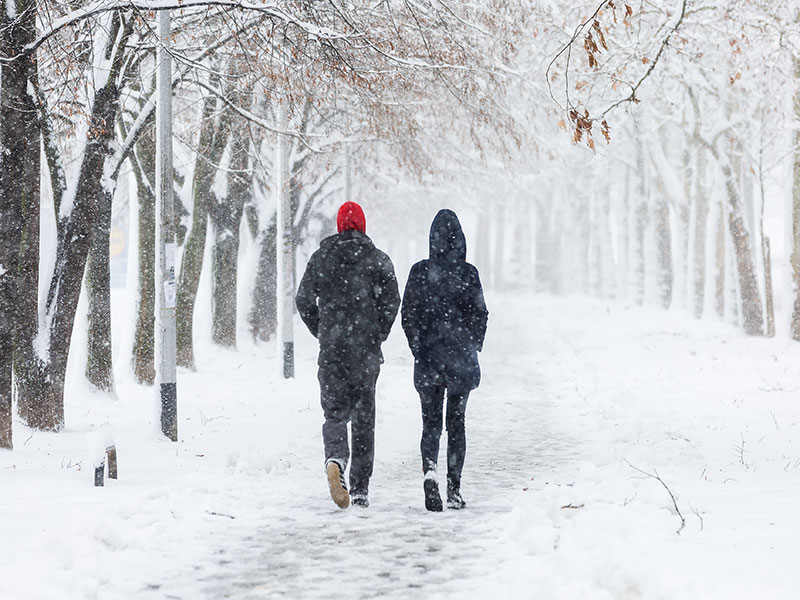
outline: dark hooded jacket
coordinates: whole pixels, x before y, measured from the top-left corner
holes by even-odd
[[[319,339],[320,349],[318,365],[338,364],[345,366],[377,366],[383,361],[379,345],[388,337],[399,307],[400,301],[397,283],[392,263],[387,255],[375,247],[367,235],[359,231],[344,231],[323,240],[319,248],[310,258],[296,296],[296,304],[300,315],[312,334]]]
[[[466,241],[456,214],[450,210],[441,210],[436,216],[430,229],[430,258],[416,263],[412,268],[405,288],[402,306],[402,325],[415,359],[415,385],[418,390],[441,382],[453,393],[464,393],[477,387],[481,379],[477,353],[482,349],[488,316],[478,272],[474,266],[466,262]]]

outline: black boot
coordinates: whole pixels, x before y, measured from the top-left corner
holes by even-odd
[[[447,492],[447,508],[456,510],[465,508],[466,504],[460,493],[460,481],[448,477]]]
[[[424,483],[423,485],[425,496],[425,506],[428,511],[436,512],[440,512],[443,510],[443,506],[440,494],[435,470],[429,470],[425,475]]]

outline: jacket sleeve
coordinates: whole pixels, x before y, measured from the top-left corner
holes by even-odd
[[[420,348],[421,307],[421,292],[422,288],[421,275],[421,270],[419,264],[415,264],[411,270],[405,288],[402,302],[401,323],[409,345],[413,355],[416,356]]]
[[[469,309],[467,317],[467,323],[473,340],[475,341],[477,350],[481,352],[485,336],[488,318],[488,312],[485,302],[482,287],[479,276],[478,270],[474,266],[471,270],[469,293]]]
[[[317,304],[319,293],[319,280],[318,276],[319,270],[319,258],[316,252],[310,258],[299,285],[295,300],[296,305],[300,316],[314,337],[318,337],[319,317],[319,309]]]
[[[392,262],[386,254],[380,258],[379,280],[375,296],[379,322],[381,341],[385,341],[389,335],[400,306],[400,299],[397,281]]]

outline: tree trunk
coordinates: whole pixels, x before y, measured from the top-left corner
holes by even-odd
[[[256,340],[267,341],[277,332],[277,230],[276,217],[274,213],[269,225],[261,235],[261,248],[253,295],[253,301],[249,319],[251,333]]]
[[[239,127],[235,138],[231,140],[231,157],[228,174],[228,196],[222,201],[217,202],[209,212],[211,219],[214,241],[212,249],[212,341],[224,347],[236,347],[237,295],[237,274],[240,225],[245,205],[251,194],[252,178],[248,163],[249,159],[248,148],[243,128]]]
[[[658,295],[663,308],[669,308],[672,302],[674,275],[672,261],[672,255],[670,223],[669,205],[666,199],[663,182],[656,196],[655,209],[655,230],[659,275],[657,284],[659,288]]]
[[[177,289],[176,315],[177,365],[195,370],[193,346],[193,314],[203,263],[208,223],[208,210],[214,194],[212,190],[215,175],[229,136],[228,111],[224,111],[219,123],[214,122],[214,114],[217,108],[216,96],[210,95],[205,97],[198,146],[202,149],[208,149],[207,154],[198,154],[195,160],[195,165],[192,188],[193,204],[192,225],[184,249]],[[211,85],[216,85],[217,79],[212,79]]]
[[[742,215],[742,202],[736,182],[735,174],[728,160],[722,160],[721,166],[725,179],[729,205],[728,224],[733,244],[739,284],[744,330],[749,335],[763,335],[763,317],[760,291],[756,276],[749,234]]]
[[[153,385],[156,375],[154,362],[155,358],[155,272],[156,268],[155,243],[155,150],[154,128],[150,127],[142,135],[136,146],[135,155],[131,161],[137,185],[138,213],[138,286],[135,337],[133,349],[133,368],[135,380],[140,384]]]
[[[88,353],[85,374],[89,382],[104,392],[113,392],[114,386],[111,333],[110,276],[109,236],[111,228],[112,206],[112,195],[108,189],[102,189],[98,198],[97,217],[91,235],[91,246],[86,271],[86,286],[88,294]]]
[[[725,207],[724,202],[720,200],[717,207],[717,218],[715,240],[716,271],[715,284],[715,305],[716,311],[721,320],[725,318],[725,306],[726,254],[725,231]]]
[[[791,335],[792,339],[800,341],[800,152],[797,148],[800,143],[800,128],[794,133],[794,149],[792,200],[792,249],[791,258],[793,293],[793,308],[791,320]],[[794,96],[794,114],[796,119],[800,117],[800,58],[794,58],[794,80],[796,88]]]
[[[535,270],[535,284],[537,291],[546,291],[557,294],[557,284],[556,265],[557,255],[554,247],[555,237],[551,232],[550,218],[552,207],[550,200],[538,198],[534,201],[536,205],[536,232],[535,241],[536,247]]]
[[[763,253],[763,262],[765,281],[765,299],[766,321],[766,335],[770,337],[774,337],[776,333],[775,326],[774,301],[771,265],[771,251],[769,238],[762,235]]]
[[[617,225],[618,258],[617,264],[616,295],[618,299],[625,301],[628,297],[629,289],[629,257],[630,235],[629,235],[631,178],[629,169],[625,169],[625,175],[617,180],[623,180],[624,189],[622,195],[618,197],[618,202],[616,211]]]
[[[633,204],[635,208],[635,247],[633,259],[634,267],[633,297],[637,305],[643,305],[645,297],[646,277],[646,256],[645,239],[649,218],[649,200],[647,196],[647,192],[644,151],[639,130],[638,123],[634,121],[635,126],[636,162],[636,174],[638,178],[637,192]]]
[[[479,219],[477,231],[476,242],[475,263],[481,273],[489,274],[491,265],[490,258],[490,242],[491,228],[490,211],[483,205],[479,210]]]
[[[504,284],[505,244],[505,207],[503,202],[499,202],[495,212],[495,238],[492,275],[492,279],[495,289],[500,290],[504,289]]]
[[[697,164],[696,187],[694,195],[695,207],[694,256],[694,292],[693,309],[695,318],[702,318],[705,306],[706,255],[706,233],[709,210],[709,205],[705,183],[706,168],[707,162],[704,148],[697,148]]]
[[[606,188],[594,199],[598,210],[598,228],[596,232],[597,240],[596,249],[599,253],[598,259],[599,273],[599,295],[604,298],[614,298],[616,291],[616,285],[615,268],[613,254],[610,207],[610,189]]]
[[[49,342],[46,360],[42,362],[40,401],[32,412],[29,424],[34,428],[59,431],[64,425],[64,387],[69,349],[80,292],[98,209],[98,198],[103,194],[114,194],[105,176],[105,162],[110,152],[109,145],[114,133],[114,124],[118,109],[120,91],[117,80],[121,69],[127,42],[131,31],[132,21],[123,19],[122,12],[114,12],[105,53],[110,59],[111,67],[105,87],[96,90],[72,208],[59,227],[58,232],[56,263],[46,302],[44,326],[49,334]],[[120,28],[124,28],[122,35],[118,35]]]
[[[0,55],[17,59],[1,66],[0,75],[0,164],[0,448],[12,448],[13,397],[13,371],[20,382],[27,383],[29,377],[35,376],[36,363],[33,345],[38,316],[37,309],[39,226],[40,133],[36,105],[29,91],[36,86],[37,66],[35,54],[25,54],[23,48],[36,37],[37,3],[31,0],[19,0],[15,5],[18,17],[11,17],[5,9],[0,12]]]
[[[512,257],[514,262],[514,286],[523,289],[527,289],[531,286],[532,263],[531,256],[532,252],[531,245],[532,236],[531,227],[531,199],[524,197],[515,202],[516,206]]]

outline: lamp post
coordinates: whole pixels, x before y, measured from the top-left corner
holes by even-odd
[[[172,69],[171,58],[167,48],[170,41],[170,10],[161,10],[158,14],[157,76],[156,133],[156,180],[157,236],[159,285],[157,285],[157,330],[156,343],[160,402],[158,406],[162,433],[172,441],[177,441],[176,339],[176,289],[175,266],[175,236],[173,194],[172,134]]]
[[[279,354],[282,358],[282,372],[285,379],[294,378],[294,354],[293,323],[294,305],[293,272],[294,268],[293,253],[293,221],[290,202],[288,167],[289,153],[285,135],[278,133],[276,149],[275,189],[277,210],[277,235],[278,249],[277,256],[278,278],[278,301],[277,305]],[[276,107],[276,119],[279,129],[285,129],[287,120],[285,107],[279,103]]]

